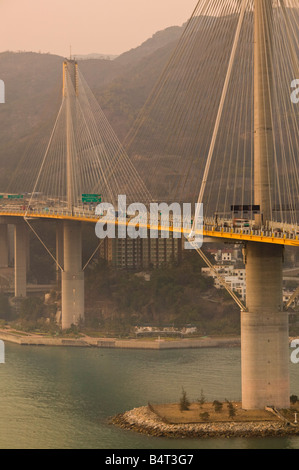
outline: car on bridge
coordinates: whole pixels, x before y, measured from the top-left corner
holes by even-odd
[[[236,228],[248,228],[250,227],[250,223],[248,219],[242,218],[236,218],[234,219],[233,220],[233,227]]]

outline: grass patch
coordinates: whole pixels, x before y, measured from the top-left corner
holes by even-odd
[[[179,403],[151,405],[152,410],[160,417],[168,423],[171,424],[180,424],[216,422],[248,422],[271,421],[276,422],[280,420],[275,415],[268,411],[264,410],[243,410],[241,406],[241,402],[232,402],[236,413],[233,419],[229,417],[229,413],[228,404],[224,402],[223,407],[221,411],[216,412],[213,403],[206,403],[202,404],[196,403],[191,403],[188,410],[181,411]],[[294,421],[294,412],[291,412],[292,417],[289,420]]]

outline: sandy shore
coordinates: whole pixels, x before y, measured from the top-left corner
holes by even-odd
[[[124,429],[129,430],[156,437],[177,438],[205,438],[258,437],[277,437],[295,435],[299,435],[299,427],[289,425],[285,422],[278,419],[276,420],[248,422],[235,422],[231,421],[223,422],[192,423],[186,424],[169,424],[156,414],[150,410],[148,406],[143,406],[118,415],[110,419],[110,423]]]
[[[130,339],[104,338],[100,338],[83,335],[78,338],[73,338],[57,336],[58,337],[34,334],[29,334],[11,329],[0,329],[0,340],[7,341],[21,345],[52,346],[96,347],[101,348],[141,349],[152,349],[157,350],[172,349],[218,347],[231,347],[240,346],[240,337],[221,338],[217,337],[205,337],[193,339]]]

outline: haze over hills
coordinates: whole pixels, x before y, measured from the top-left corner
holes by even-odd
[[[128,51],[117,57],[117,61],[122,64],[131,64],[151,54],[157,50],[179,39],[186,25],[182,25],[182,27],[177,26],[169,27],[162,31],[159,31],[150,38],[137,47]]]
[[[33,146],[33,151],[41,151],[40,159],[42,159],[44,147],[50,135],[61,102],[62,80],[62,65],[64,58],[56,55],[27,52],[12,52],[8,51],[0,54],[0,78],[6,83],[5,104],[0,107],[1,136],[0,145],[0,183],[1,191],[5,191],[10,179],[22,164],[22,159],[27,158],[26,151]],[[79,61],[81,71],[120,139],[125,136],[150,92],[162,69],[183,28],[175,27],[159,32],[140,46],[114,59],[89,58]]]
[[[137,61],[174,41],[178,40],[181,35],[185,25],[180,26],[175,26],[169,27],[164,30],[156,32],[153,36],[145,41],[139,46],[128,51],[120,55],[102,54],[95,53],[80,55],[75,54],[75,58],[79,60],[98,59],[117,60],[117,62],[123,65],[130,65],[134,62],[139,62]]]
[[[119,56],[115,55],[103,54],[95,53],[91,53],[89,54],[76,54],[75,53],[74,58],[78,60],[96,59],[100,59],[113,60],[117,57]]]
[[[181,193],[191,201],[197,196],[202,168],[210,142],[228,62],[234,37],[237,17],[229,16],[221,18],[199,17],[190,22],[192,34],[190,48],[185,26],[168,28],[155,34],[141,45],[111,60],[96,58],[78,61],[82,73],[121,142],[126,138],[158,80],[168,64],[166,93],[159,95],[154,111],[149,117],[129,154],[151,192],[158,199],[167,197],[171,200],[182,200]],[[27,167],[28,149],[35,154],[35,166],[32,172],[32,180],[23,190],[30,191],[41,161],[61,103],[63,57],[48,54],[4,52],[0,56],[0,77],[6,83],[6,104],[0,106],[1,138],[0,143],[0,191],[20,190],[8,185],[16,173],[22,176],[22,169]],[[222,185],[225,191],[227,186],[226,173],[231,166],[224,159],[224,147],[227,159],[238,152],[248,159],[240,158],[238,170],[241,175],[241,184],[249,190],[245,198],[250,199],[250,185],[244,170],[250,171],[252,139],[250,98],[252,90],[252,40],[252,13],[248,12],[244,20],[244,33],[241,39],[241,45],[236,54],[234,66],[237,73],[233,73],[225,104],[222,133],[218,140],[218,153],[222,159],[213,169],[217,178],[223,172]],[[285,81],[283,92],[288,100],[291,77]],[[154,193],[150,185],[153,180],[161,194]],[[178,41],[184,31],[184,43],[176,50]],[[290,65],[283,68],[285,77],[290,71]],[[172,195],[172,188],[181,194]],[[275,65],[279,71],[281,62]],[[209,28],[212,20],[214,30]],[[214,197],[213,186],[210,193]],[[234,179],[232,171],[229,176]]]

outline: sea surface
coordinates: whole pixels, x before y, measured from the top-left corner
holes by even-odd
[[[183,449],[299,449],[299,437],[283,438],[201,439],[171,439],[150,437],[115,427],[108,422],[109,417],[133,408],[145,405],[149,402],[156,403],[179,402],[183,387],[191,401],[199,398],[202,390],[207,400],[241,400],[240,348],[214,348],[179,350],[128,350],[66,347],[21,346],[5,342],[5,363],[0,365],[0,449]],[[299,395],[299,365],[290,362],[291,393]]]

